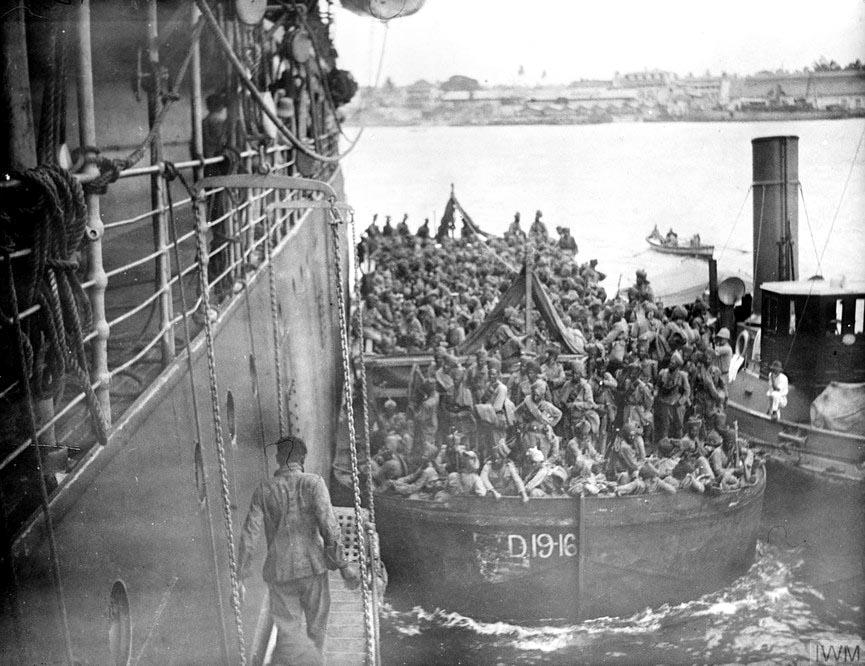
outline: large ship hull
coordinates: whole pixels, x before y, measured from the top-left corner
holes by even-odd
[[[426,605],[468,614],[475,618],[495,620],[562,617],[572,619],[631,614],[645,608],[692,599],[723,586],[745,572],[752,563],[759,529],[765,477],[762,472],[756,485],[731,493],[704,496],[686,492],[625,497],[543,498],[524,503],[518,498],[453,497],[444,502],[407,499],[384,495],[376,497],[377,522],[383,558],[396,585],[408,588],[408,596]]]
[[[228,548],[222,500],[223,484],[230,495],[234,535],[239,534],[254,487],[269,475],[267,443],[277,438],[277,400],[271,309],[266,271],[250,276],[244,290],[224,304],[214,325],[217,379],[226,445],[227,478],[221,478],[215,446],[204,334],[192,342],[193,378],[183,351],[113,426],[107,447],[94,447],[51,497],[51,511],[74,659],[87,663],[114,663],[118,650],[129,650],[134,663],[238,663],[237,636],[230,600]],[[334,256],[325,210],[317,209],[303,216],[281,241],[273,256],[279,302],[277,312],[285,387],[298,386],[290,394],[291,429],[311,443],[306,469],[328,476],[336,440],[342,383],[338,314],[333,304]],[[43,514],[38,514],[22,530],[13,544],[16,596],[2,614],[2,656],[5,663],[58,663],[64,660],[64,642],[58,599],[52,588],[51,560]],[[248,655],[267,628],[261,612],[266,598],[261,572],[262,552],[254,564],[243,609],[243,626]],[[131,640],[123,641],[125,606],[116,593],[118,580],[126,590]],[[192,390],[196,395],[204,441],[197,450]],[[338,169],[330,182],[342,198],[342,174]],[[342,263],[348,262],[343,242]]]

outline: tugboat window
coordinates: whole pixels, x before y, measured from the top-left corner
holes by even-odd
[[[856,299],[855,308],[854,333],[859,334],[865,332],[865,299]]]

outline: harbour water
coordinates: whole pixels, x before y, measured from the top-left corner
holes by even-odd
[[[500,234],[519,210],[526,230],[538,208],[551,231],[559,224],[570,227],[580,246],[580,260],[598,257],[610,293],[621,275],[625,286],[636,268],[645,267],[656,281],[698,279],[705,274],[705,263],[650,253],[643,239],[656,223],[662,232],[673,226],[682,238],[698,232],[704,242],[714,244],[721,272],[751,273],[751,138],[783,134],[800,136],[799,274],[865,280],[865,145],[865,121],[854,120],[771,123],[617,124],[588,126],[369,128],[345,165],[348,195],[362,230],[376,213],[399,221],[406,212],[413,229],[427,217],[437,224],[453,182],[459,200],[483,229]],[[385,664],[638,663],[814,663],[815,650],[860,645],[865,638],[861,539],[862,525],[831,524],[831,507],[813,507],[803,532],[793,538],[775,529],[805,510],[805,501],[770,501],[772,514],[766,515],[754,565],[747,574],[728,587],[689,603],[641,612],[631,617],[602,618],[576,624],[555,618],[532,625],[484,622],[435,608],[421,608],[397,588],[389,588],[382,634]]]

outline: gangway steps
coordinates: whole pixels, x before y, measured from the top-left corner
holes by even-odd
[[[365,618],[362,591],[360,587],[355,590],[347,589],[339,571],[329,571],[330,596],[331,600],[324,663],[328,666],[363,666],[366,662],[367,651]],[[350,562],[358,562],[359,552],[353,510],[337,507],[334,509],[342,529],[346,556]],[[305,633],[305,621],[301,620],[298,627],[296,644],[292,642],[292,646],[307,653],[312,645]],[[277,629],[273,626],[262,666],[268,666],[272,664],[271,656],[276,642]]]

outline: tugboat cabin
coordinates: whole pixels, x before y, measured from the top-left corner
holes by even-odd
[[[831,382],[859,383],[865,380],[865,282],[826,281],[819,276],[809,280],[769,282],[761,284],[762,296],[761,347],[760,376],[767,379],[771,362],[780,360],[791,383],[810,394],[811,400]]]

